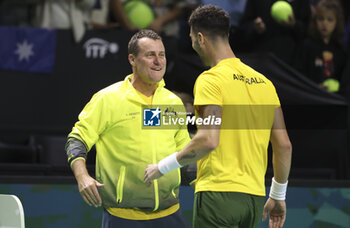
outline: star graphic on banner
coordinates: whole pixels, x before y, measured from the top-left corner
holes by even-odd
[[[157,116],[158,116],[159,112],[160,113],[162,112],[158,109],[160,108],[158,106],[157,109],[155,111],[151,111],[153,114],[151,118],[152,119]]]
[[[27,61],[29,61],[30,56],[34,55],[33,50],[33,44],[29,44],[26,39],[21,43],[17,43],[17,48],[15,52],[15,54],[17,54],[19,58],[19,61],[22,61],[24,59]]]

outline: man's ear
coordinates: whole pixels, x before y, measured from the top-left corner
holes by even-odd
[[[205,41],[205,37],[204,37],[203,33],[199,32],[197,33],[198,39],[199,44],[203,45]]]
[[[134,66],[135,64],[135,56],[133,54],[129,54],[128,57],[129,62],[131,66]]]

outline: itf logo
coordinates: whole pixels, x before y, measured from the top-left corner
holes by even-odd
[[[143,126],[161,126],[161,111],[158,106],[157,109],[144,109],[143,116]]]
[[[118,52],[119,51],[119,47],[117,43],[109,42],[105,40],[98,38],[91,38],[84,43],[84,47],[86,50],[86,57],[95,59],[98,58],[104,58],[105,56],[108,52],[113,54]]]

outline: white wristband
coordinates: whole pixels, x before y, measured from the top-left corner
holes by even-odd
[[[272,182],[269,197],[275,200],[285,200],[286,196],[286,192],[288,183],[288,180],[286,183],[282,184],[279,183],[275,181],[274,176],[272,179]]]
[[[178,163],[178,162],[176,158],[176,154],[179,152],[176,152],[168,156],[160,161],[159,160],[158,167],[159,170],[163,175],[175,169],[183,167]]]

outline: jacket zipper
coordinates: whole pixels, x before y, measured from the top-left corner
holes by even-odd
[[[153,211],[154,211],[158,210],[159,206],[159,190],[158,181],[157,179],[153,181],[154,188],[155,200],[155,205]],[[156,153],[155,148],[156,147],[152,146],[152,156],[153,164],[157,164],[157,157]],[[152,128],[151,133],[152,141],[152,145],[156,145],[155,140],[154,131]],[[158,89],[159,88],[157,88],[154,94],[152,101],[152,108],[154,108],[153,105]]]
[[[154,188],[155,200],[155,205],[153,211],[154,211],[158,210],[159,206],[159,190],[158,181],[157,179],[153,181]],[[153,164],[157,164],[155,148],[153,147],[152,146],[153,158]],[[155,145],[154,138],[154,131],[152,130],[151,129],[152,133],[152,141],[153,145]]]
[[[180,169],[177,169],[179,179],[178,177],[178,183],[172,190],[172,195],[175,197],[173,198],[177,198],[176,194],[175,194],[174,190],[180,186],[181,184],[181,173]]]
[[[122,202],[123,198],[123,188],[125,177],[125,168],[126,170],[125,166],[121,166],[120,168],[120,172],[118,181],[117,186],[117,202],[118,204]]]

